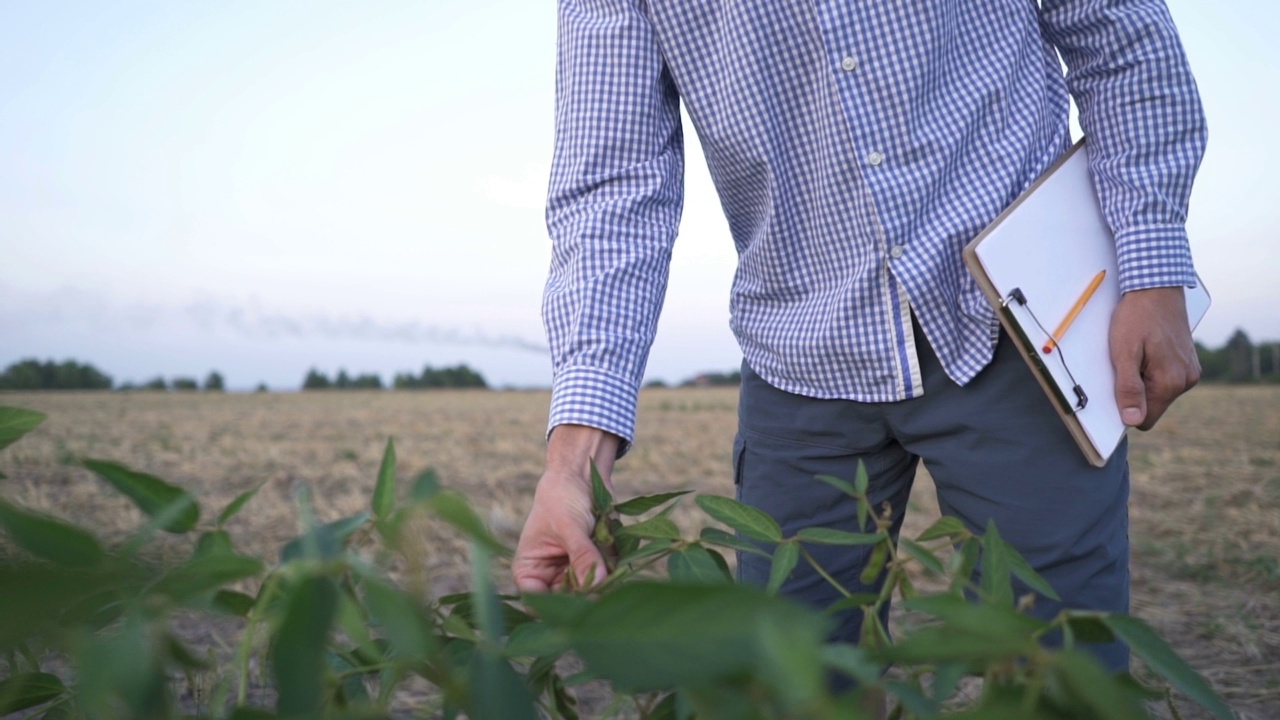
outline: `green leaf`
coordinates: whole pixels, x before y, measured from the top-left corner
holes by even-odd
[[[174,518],[161,527],[168,532],[178,534],[187,532],[197,525],[200,514],[199,507],[190,493],[159,478],[145,473],[135,471],[115,462],[95,460],[84,460],[83,466],[97,474],[129,498],[147,517],[153,517],[172,507],[182,507]]]
[[[228,614],[241,617],[247,617],[256,601],[253,597],[241,592],[228,590],[218,590],[214,595],[212,604],[215,609]]]
[[[625,692],[704,686],[733,677],[759,666],[765,652],[759,627],[767,622],[786,629],[796,643],[807,643],[818,649],[826,633],[826,624],[820,617],[791,601],[767,595],[759,589],[741,585],[703,586],[645,582],[630,583],[609,594],[587,610],[569,631],[570,642],[593,674],[611,680]]]
[[[1011,562],[1009,558],[1011,550],[1001,538],[993,521],[989,521],[984,535],[982,539],[981,592],[985,600],[1002,607],[1013,606],[1013,592],[1011,582]]]
[[[829,528],[815,527],[801,529],[795,537],[804,542],[819,544],[854,546],[874,544],[887,538],[883,533],[855,533]]]
[[[9,406],[0,406],[0,450],[4,449],[41,424],[48,417],[40,412]]]
[[[1067,628],[1071,636],[1077,642],[1108,643],[1115,641],[1115,635],[1106,624],[1105,613],[1094,611],[1086,611],[1066,610],[1061,615],[1065,616]]]
[[[949,589],[954,593],[966,589],[972,580],[973,574],[979,560],[981,549],[981,540],[976,537],[970,537],[962,542],[952,557],[950,563],[952,582]]]
[[[1034,570],[1024,558],[1006,543],[1006,558],[1012,574],[1020,579],[1028,586],[1042,595],[1056,601],[1062,600],[1045,579]]]
[[[771,557],[768,553],[761,549],[758,545],[717,528],[711,527],[705,527],[701,530],[700,538],[703,543],[712,544],[731,548],[738,551],[750,553],[763,557]]]
[[[389,642],[396,658],[410,663],[427,662],[437,649],[432,624],[425,614],[424,609],[417,601],[407,594],[381,582],[366,581],[364,603],[373,619],[381,625],[385,636]]]
[[[339,708],[348,708],[352,706],[363,706],[369,704],[371,700],[361,678],[358,668],[341,655],[332,651],[326,652],[326,662],[329,669],[340,676],[337,686],[338,696],[333,702]],[[351,715],[332,713],[332,711],[326,715],[338,718],[351,717]]]
[[[646,496],[635,497],[615,506],[614,510],[621,515],[632,516],[637,516],[662,505],[672,500],[687,494],[692,491],[678,491]]]
[[[874,607],[863,607],[863,618],[859,643],[863,649],[881,651],[892,646],[890,639],[879,614]]]
[[[931,552],[926,548],[913,542],[906,538],[900,538],[899,543],[899,549],[918,562],[929,572],[938,575],[946,574],[942,562]]]
[[[696,501],[700,508],[709,515],[747,537],[768,542],[780,542],[783,538],[781,529],[777,522],[765,512],[727,497],[712,495],[698,495]]]
[[[374,516],[381,520],[385,520],[389,518],[394,508],[396,491],[396,467],[397,461],[393,440],[389,438],[382,459],[372,499],[372,511]]]
[[[843,493],[852,497],[856,497],[857,493],[856,489],[849,482],[834,476],[821,474],[814,476],[816,480],[823,482],[829,485]]]
[[[427,501],[427,507],[438,517],[462,532],[470,539],[477,542],[489,552],[502,557],[510,557],[513,553],[493,536],[462,494],[455,491],[441,491]]]
[[[945,516],[940,518],[932,525],[918,536],[917,541],[922,542],[945,537],[958,540],[969,533],[963,522],[956,518],[949,516]]]
[[[472,583],[471,602],[474,609],[477,628],[492,647],[497,647],[500,638],[506,634],[506,629],[501,604],[492,585],[489,556],[481,546],[473,543],[471,550],[471,579]]]
[[[681,539],[680,530],[673,521],[666,517],[660,515],[631,525],[623,526],[617,534],[641,538],[679,540]]]
[[[311,531],[321,560],[331,559],[341,554],[347,540],[369,520],[369,512],[361,513],[316,527]],[[307,534],[289,541],[281,550],[281,564],[305,557]]]
[[[783,542],[777,546],[772,559],[770,574],[766,587],[766,592],[771,595],[777,594],[784,582],[788,579],[798,563],[800,552],[800,546],[794,542]]]
[[[417,500],[427,500],[439,493],[442,488],[436,471],[432,468],[428,468],[422,472],[415,478],[411,492],[412,499]]]
[[[467,714],[474,720],[538,720],[533,698],[526,685],[504,657],[490,649],[472,654],[469,680],[471,705]]]
[[[217,555],[233,554],[234,552],[230,535],[226,532],[221,530],[202,532],[197,540],[192,557],[199,558]]]
[[[58,677],[48,673],[38,672],[29,672],[10,676],[0,681],[0,716],[31,708],[57,699],[67,692],[67,689]]]
[[[858,495],[863,496],[867,494],[869,483],[868,473],[864,462],[860,460],[858,466],[855,476],[855,489]]]
[[[1148,667],[1160,675],[1195,702],[1221,720],[1231,720],[1235,715],[1216,694],[1206,680],[1190,666],[1144,622],[1136,618],[1120,614],[1109,614],[1102,617],[1105,624],[1123,641],[1128,644],[1133,653],[1145,662]]]
[[[994,638],[1006,639],[1016,642],[1027,642],[1049,627],[1047,623],[1012,609],[977,603],[952,595],[931,595],[914,598],[903,602],[904,607],[932,615],[943,621],[945,629],[962,631]]]
[[[215,524],[220,528],[236,515],[257,493],[261,489],[265,483],[265,481],[250,489],[243,492],[236,496],[222,511],[218,516]]]
[[[569,648],[569,639],[563,631],[543,623],[531,622],[520,626],[511,633],[505,649],[506,655],[510,657],[528,657],[559,656]]]
[[[724,568],[723,562],[717,562],[711,551],[699,545],[690,545],[668,556],[667,570],[672,582],[694,584],[716,584],[733,583],[733,578]]]
[[[888,555],[888,542],[883,542],[878,544],[873,547],[869,559],[860,576],[860,581],[865,585],[871,585],[876,582],[885,566]]]
[[[782,624],[782,619],[772,615],[764,615],[756,625],[757,641],[760,648],[760,657],[758,661],[763,676],[780,698],[784,708],[793,711],[812,707],[817,699],[823,695],[825,680],[823,669],[822,643],[813,641],[812,637],[793,634],[788,626]],[[796,547],[795,543],[785,543],[778,548]]]
[[[289,591],[283,621],[271,644],[271,664],[278,692],[277,711],[280,716],[301,715],[318,712],[322,707],[325,689],[325,651],[329,630],[337,608],[338,592],[332,580],[326,577],[305,577]]]
[[[1093,658],[1080,651],[1068,650],[1055,654],[1053,661],[1054,672],[1076,700],[1093,711],[1093,715],[1101,720],[1128,720],[1147,716],[1143,707],[1142,696],[1134,693],[1114,676],[1103,670]]]
[[[0,523],[8,532],[16,544],[32,554],[66,567],[86,567],[96,565],[102,560],[104,553],[96,538],[82,529],[46,515],[33,513],[0,499]]]
[[[535,614],[545,622],[555,627],[566,627],[572,625],[592,607],[592,602],[586,598],[579,595],[561,594],[528,594],[523,596],[522,600]]]
[[[860,608],[873,605],[879,600],[879,593],[862,592],[864,593],[854,593],[847,597],[843,597],[830,605],[821,612],[826,615],[831,615],[856,608]]]
[[[220,553],[193,559],[175,569],[156,584],[156,591],[172,598],[178,602],[188,602],[213,590],[221,589],[223,585],[261,574],[265,568],[262,561],[254,557],[232,554]]]
[[[613,498],[593,459],[590,464],[592,485],[593,511],[597,517],[607,516],[612,508]]]
[[[882,668],[871,656],[867,650],[848,643],[826,643],[822,649],[822,656],[824,664],[828,667],[844,673],[863,684],[874,685],[882,679]]]
[[[671,550],[678,545],[678,541],[658,539],[649,542],[619,557],[617,563],[618,567],[634,564],[644,559],[667,552]]]
[[[237,707],[228,720],[278,720],[280,715],[256,708],[244,707]]]

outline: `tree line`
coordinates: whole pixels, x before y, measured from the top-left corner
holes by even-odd
[[[158,376],[141,383],[126,382],[116,385],[113,378],[90,364],[69,359],[59,362],[27,358],[9,365],[0,376],[0,390],[102,390],[195,391],[220,392],[225,390],[225,378],[217,371],[212,371],[200,382],[189,376],[166,377]],[[1243,330],[1237,329],[1222,347],[1214,349],[1197,342],[1195,346],[1202,370],[1202,382],[1219,383],[1280,382],[1280,341],[1254,343]],[[489,388],[482,375],[464,364],[454,366],[438,368],[426,365],[419,374],[404,372],[395,374],[389,386],[394,389],[460,388]],[[312,367],[303,378],[302,390],[331,389],[383,389],[388,387],[377,373],[364,373],[352,376],[343,368],[332,378]],[[735,370],[727,373],[705,373],[681,382],[680,387],[737,385],[741,374]],[[646,384],[652,388],[667,385],[659,379]],[[267,391],[266,384],[257,385],[258,392]]]
[[[488,388],[488,384],[480,373],[473,370],[463,363],[453,367],[434,368],[428,364],[418,375],[408,372],[396,373],[390,386],[394,389],[470,388]],[[332,379],[313,367],[306,375],[303,382],[302,390],[339,389],[380,389],[384,387],[381,377],[376,374],[363,374],[353,377],[343,369]]]
[[[1254,344],[1243,330],[1238,329],[1223,346],[1217,349],[1210,349],[1197,342],[1196,348],[1202,370],[1202,382],[1225,382],[1236,383],[1259,382],[1280,382],[1280,342],[1274,341]]]

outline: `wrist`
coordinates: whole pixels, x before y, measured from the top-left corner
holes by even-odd
[[[548,440],[546,459],[546,471],[582,479],[589,484],[591,463],[594,462],[601,475],[608,481],[622,439],[616,435],[594,427],[572,424],[563,424],[554,427]]]

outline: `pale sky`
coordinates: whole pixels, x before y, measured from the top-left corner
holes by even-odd
[[[551,375],[538,311],[550,250],[542,213],[552,142],[556,4],[527,0],[119,2],[0,0],[0,367],[29,356],[90,362],[119,381],[223,372],[231,388],[296,388],[308,368],[391,374],[465,361],[495,385],[547,385]],[[1280,63],[1263,34],[1280,25],[1279,7],[1250,0],[1169,0],[1206,104],[1211,140],[1192,200],[1189,224],[1198,269],[1215,300],[1196,337],[1215,347],[1240,326],[1256,340],[1280,340],[1280,257],[1275,240],[1280,223],[1280,132]],[[688,154],[685,212],[664,313],[647,374],[674,382],[701,371],[733,369],[741,358],[728,324],[728,290],[736,258],[693,132],[686,127]]]

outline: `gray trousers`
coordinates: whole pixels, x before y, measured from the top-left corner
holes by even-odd
[[[1063,607],[1125,612],[1129,609],[1128,477],[1127,446],[1124,442],[1104,469],[1091,467],[1073,442],[1049,400],[1008,338],[1002,334],[993,363],[963,388],[951,381],[917,328],[924,394],[912,400],[882,403],[814,399],[785,392],[766,383],[744,363],[734,453],[734,476],[739,500],[773,514],[788,537],[804,527],[819,526],[859,532],[855,502],[813,476],[827,474],[853,481],[859,460],[866,464],[874,508],[887,501],[893,509],[895,539],[903,518],[918,462],[922,459],[935,482],[941,513],[960,518],[973,532],[983,533],[989,519],[1061,596],[1062,604],[1038,596],[1032,613],[1047,620]],[[858,580],[870,550],[860,547],[806,545],[825,569],[852,592],[879,591]],[[840,599],[838,592],[802,561],[782,591],[822,609]],[[740,553],[738,570],[743,581],[764,586],[769,576],[769,559]],[[1122,643],[1088,646],[1110,671],[1128,668],[1128,650]],[[841,615],[834,639],[856,642],[861,628],[861,611]],[[1015,596],[1031,591],[1018,583]]]

